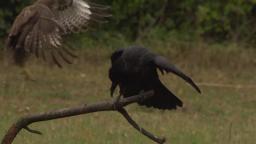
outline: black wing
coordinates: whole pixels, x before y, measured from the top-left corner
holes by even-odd
[[[183,79],[193,87],[200,93],[201,93],[201,91],[199,87],[195,84],[191,78],[187,76],[182,72],[175,67],[175,66],[170,64],[167,59],[161,56],[156,56],[154,60],[154,62],[157,68],[160,69],[161,72],[165,71],[167,72],[171,72],[175,74]]]

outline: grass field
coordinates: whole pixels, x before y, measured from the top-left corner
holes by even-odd
[[[154,50],[165,55],[182,70],[193,78],[197,82],[239,85],[245,86],[240,88],[214,87],[201,86],[203,93],[202,95],[197,94],[194,90],[180,79],[172,75],[161,76],[161,78],[168,87],[183,100],[185,106],[175,111],[164,111],[139,107],[136,103],[127,107],[127,108],[132,117],[143,127],[160,136],[166,136],[168,144],[255,144],[256,138],[256,89],[247,87],[246,86],[256,84],[256,63],[255,59],[256,55],[255,51],[249,49],[245,50],[237,49],[217,50],[219,49],[210,50],[202,48],[192,49],[183,49],[183,53],[178,49],[173,49],[167,48],[164,50],[156,49]],[[109,50],[99,49],[90,50],[88,49],[81,54],[80,59],[77,64],[61,69],[45,65],[39,62],[32,62],[29,67],[36,81],[25,81],[18,68],[12,66],[6,67],[1,64],[0,75],[0,139],[4,134],[11,124],[21,116],[28,114],[38,113],[65,107],[70,107],[82,104],[87,104],[110,99],[109,92],[110,82],[108,79],[108,72],[109,62],[108,58],[110,54]],[[32,128],[42,131],[44,135],[40,136],[31,134],[23,130],[15,140],[14,144],[44,144],[46,143],[55,144],[148,144],[153,143],[131,127],[121,115],[115,112],[104,112],[52,121],[33,124]]]

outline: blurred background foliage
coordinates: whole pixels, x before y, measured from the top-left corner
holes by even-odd
[[[87,35],[87,41],[101,41],[104,43],[116,43],[136,41],[142,39],[148,39],[167,40],[174,39],[188,41],[192,41],[199,40],[207,42],[219,42],[217,43],[230,42],[241,43],[252,46],[256,45],[256,25],[256,0],[230,0],[226,1],[220,0],[186,0],[182,1],[178,0],[131,0],[127,1],[121,0],[94,0],[93,2],[112,6],[112,10],[113,17],[109,19],[109,23],[101,25],[101,29],[96,31],[91,31],[88,33],[81,35]],[[24,6],[26,6],[34,0],[13,0],[3,1],[0,2],[0,37],[5,38],[14,19]],[[80,41],[86,39],[80,35],[74,37],[75,40]]]

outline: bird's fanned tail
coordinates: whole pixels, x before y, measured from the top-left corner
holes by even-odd
[[[138,103],[140,104],[138,105],[143,105],[147,107],[151,107],[161,109],[177,109],[177,107],[182,107],[183,105],[182,101],[177,97],[170,91],[159,81],[155,83],[153,87],[154,92],[154,96],[148,99]]]

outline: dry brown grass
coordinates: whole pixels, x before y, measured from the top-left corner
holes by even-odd
[[[222,144],[226,143],[239,144],[254,144],[256,140],[255,134],[256,120],[256,100],[255,89],[243,89],[207,87],[202,87],[203,94],[199,95],[181,80],[172,75],[160,76],[165,84],[184,101],[185,107],[176,111],[164,111],[149,109],[135,105],[129,106],[128,109],[132,116],[144,127],[159,135],[166,136],[169,143],[178,144]],[[11,66],[5,67],[1,64],[0,75],[0,138],[15,119],[24,114],[42,112],[54,109],[86,103],[91,103],[102,100],[109,99],[109,90],[110,82],[108,79],[108,71],[110,50],[106,49],[97,48],[93,50],[88,49],[81,53],[80,59],[75,65],[69,66],[63,69],[47,66],[41,63],[33,62],[29,67],[37,82],[25,81],[18,68]],[[47,143],[64,144],[62,143],[75,144],[85,143],[92,144],[124,144],[139,143],[143,144],[152,142],[131,128],[119,114],[113,113],[97,113],[91,115],[81,116],[54,121],[35,124],[31,127],[41,130],[44,134],[43,136],[32,135],[24,131],[17,138],[15,143],[37,144],[42,143]],[[256,84],[256,80],[255,51],[251,50],[233,49],[206,49],[203,44],[201,47],[190,49],[185,47],[182,50],[169,46],[165,49],[155,48],[155,51],[168,57],[174,63],[197,82],[206,82],[236,84]]]

